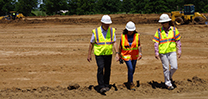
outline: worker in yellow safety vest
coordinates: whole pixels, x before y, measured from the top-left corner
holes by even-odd
[[[90,62],[92,60],[91,55],[91,53],[94,47],[94,51],[96,62],[98,67],[97,72],[97,79],[101,94],[107,91],[109,91],[109,83],[110,79],[111,65],[113,51],[113,47],[115,49],[116,53],[116,60],[120,59],[119,58],[118,51],[117,47],[116,40],[115,28],[111,28],[110,25],[112,23],[111,19],[109,15],[103,15],[101,19],[101,26],[97,28],[92,30],[92,34],[89,46],[88,54],[88,58],[86,59]]]
[[[131,21],[129,21],[126,25],[125,29],[124,29],[122,34],[121,35],[121,39],[119,48],[120,58],[125,61],[126,64],[128,68],[128,84],[127,82],[128,86],[127,87],[131,90],[135,90],[135,87],[133,81],[133,74],[134,74],[137,61],[138,59],[139,61],[142,57],[140,41],[140,35],[141,34],[137,33],[135,24]]]
[[[157,59],[161,58],[160,59],[162,63],[163,69],[164,74],[165,84],[166,85],[168,90],[173,90],[175,86],[173,86],[173,82],[172,77],[175,72],[178,68],[177,61],[177,56],[176,51],[178,47],[178,58],[182,57],[181,56],[181,43],[180,39],[181,37],[179,32],[177,28],[175,27],[174,27],[173,23],[167,14],[163,14],[160,16],[159,23],[161,23],[162,27],[157,30],[155,34],[153,39],[155,50],[155,58]],[[170,63],[171,68],[169,71],[169,64]]]

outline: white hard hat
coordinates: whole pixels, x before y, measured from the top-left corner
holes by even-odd
[[[101,21],[102,23],[107,24],[111,24],[112,23],[111,19],[109,15],[103,15]]]
[[[135,24],[131,21],[129,21],[126,25],[126,29],[129,31],[135,31],[136,29]]]
[[[171,21],[171,20],[167,14],[162,14],[160,17],[159,21],[160,23],[167,22]]]

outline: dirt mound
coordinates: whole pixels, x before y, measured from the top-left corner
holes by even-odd
[[[0,20],[0,23],[3,24],[14,24],[18,25],[25,24],[41,24],[45,23],[61,24],[100,24],[100,19],[96,18],[92,18],[95,16],[91,15],[93,17],[91,18],[79,18],[81,17],[73,18],[76,16],[63,17],[59,16],[43,17],[29,17],[22,20]],[[129,21],[133,21],[137,24],[148,24],[157,23],[159,15],[155,14],[149,15],[151,14],[145,15],[147,14],[119,14],[121,15],[113,16],[112,18],[113,24],[127,24],[125,23]]]
[[[139,96],[143,96],[143,95],[155,97],[160,96],[166,94],[188,93],[191,93],[199,91],[208,91],[208,84],[206,80],[199,78],[196,76],[191,79],[192,80],[188,79],[184,81],[174,81],[173,83],[176,88],[174,90],[170,91],[167,90],[163,82],[152,81],[145,83],[138,84],[140,83],[138,82],[137,84],[136,91],[131,91],[126,88],[125,85],[115,85],[115,84],[110,86],[110,91],[103,94],[100,96],[105,95],[109,97],[110,97],[116,94],[119,95],[121,95],[121,97],[125,97],[129,95],[131,95],[132,92],[137,95]],[[71,89],[58,86],[53,88],[54,87],[49,87],[45,86],[37,88],[28,88],[24,89],[16,88],[9,88],[0,90],[1,93],[0,94],[1,99],[4,98],[59,98],[63,99],[68,98],[78,98],[80,97],[85,98],[95,96],[99,93],[99,90],[97,86],[89,85],[91,86],[85,86],[79,87],[79,85],[77,84],[71,84],[69,85]]]

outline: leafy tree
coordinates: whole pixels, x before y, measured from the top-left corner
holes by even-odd
[[[183,8],[184,2],[183,4],[183,0],[166,0],[166,5],[168,9],[167,8],[167,12],[169,12],[179,10],[177,11],[182,10],[179,8]]]
[[[67,0],[45,0],[43,5],[41,5],[41,10],[45,11],[46,13],[50,15],[56,14],[59,12],[57,11],[63,10],[67,10],[68,8]]]
[[[164,0],[160,0],[154,1],[156,0],[149,0],[151,1],[150,4],[152,7],[153,5],[152,12],[153,13],[158,13],[169,12],[171,11],[167,11],[168,9],[167,4]]]
[[[77,0],[77,4],[76,2],[77,5],[76,14],[81,15],[86,14],[90,14],[94,13],[93,8],[95,4],[95,0]]]
[[[15,11],[20,12],[24,14],[26,16],[30,15],[32,10],[37,7],[37,0],[18,0],[18,3],[17,1]]]
[[[119,6],[120,6],[121,1],[119,0],[97,0],[95,7],[96,12],[99,13],[107,14],[111,14],[119,12],[120,8]]]
[[[135,12],[133,13],[144,13],[145,12],[144,9],[146,2],[150,1],[148,0],[134,0],[135,3],[133,7],[134,7]]]
[[[123,0],[122,3],[122,12],[123,10],[126,14],[130,12],[131,11],[131,7],[135,6],[133,5],[134,4],[130,2],[133,0]]]
[[[13,4],[15,4],[13,0],[0,0],[0,15],[5,15],[9,14],[9,11],[13,11],[15,7],[15,5]]]
[[[69,13],[70,15],[75,14],[76,14],[76,9],[78,8],[77,5],[77,0],[70,0],[66,1],[68,2],[68,8],[69,6],[68,10],[69,8]]]

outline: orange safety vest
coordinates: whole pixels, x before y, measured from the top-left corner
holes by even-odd
[[[131,47],[130,46],[128,40],[127,34],[121,34],[121,47],[122,45],[121,52],[121,58],[126,61],[133,60],[137,60],[139,52],[138,46],[139,42],[139,35],[140,34],[136,33],[135,32],[134,37]]]

